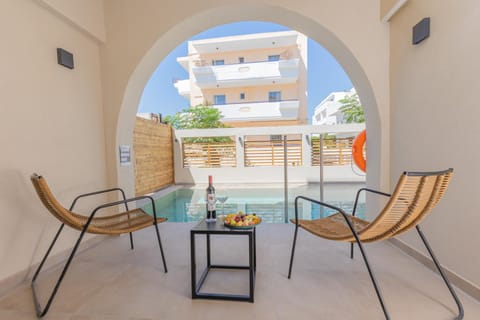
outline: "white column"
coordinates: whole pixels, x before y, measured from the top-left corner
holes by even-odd
[[[311,167],[311,137],[309,133],[305,133],[303,134],[302,135],[302,167],[306,168]]]
[[[236,146],[236,154],[237,168],[244,168],[244,137],[241,135],[237,135],[235,136]]]

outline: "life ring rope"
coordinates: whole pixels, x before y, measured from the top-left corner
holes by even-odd
[[[363,149],[365,145],[366,141],[366,130],[363,130],[356,136],[353,142],[352,149],[352,154],[353,160],[357,167],[364,172],[366,172],[366,160],[363,154]]]

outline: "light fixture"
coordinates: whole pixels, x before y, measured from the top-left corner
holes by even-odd
[[[308,145],[310,145],[311,144],[310,137],[308,134],[306,135],[305,136],[305,140],[306,140]]]
[[[70,69],[74,69],[74,61],[73,54],[62,48],[57,48],[57,62],[58,64]]]
[[[242,137],[239,136],[238,139],[239,142],[242,147],[244,146]]]

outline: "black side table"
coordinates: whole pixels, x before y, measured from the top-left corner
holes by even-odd
[[[256,250],[255,227],[248,229],[233,229],[226,227],[220,218],[215,223],[207,223],[203,220],[190,230],[191,249],[191,277],[192,299],[200,298],[207,299],[245,301],[254,302],[254,289],[256,265]],[[221,265],[211,264],[210,235],[244,235],[248,236],[249,242],[249,262],[248,266],[227,265]],[[249,295],[228,294],[216,293],[201,293],[200,290],[208,274],[211,269],[220,269],[249,270]],[[195,234],[206,234],[207,265],[201,276],[197,284],[196,274]]]

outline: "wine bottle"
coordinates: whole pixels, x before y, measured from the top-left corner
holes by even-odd
[[[212,175],[208,176],[209,182],[209,184],[206,191],[207,195],[207,199],[206,210],[207,214],[206,219],[207,222],[212,222],[216,221],[216,204],[215,193],[215,189],[213,186],[212,179]]]

